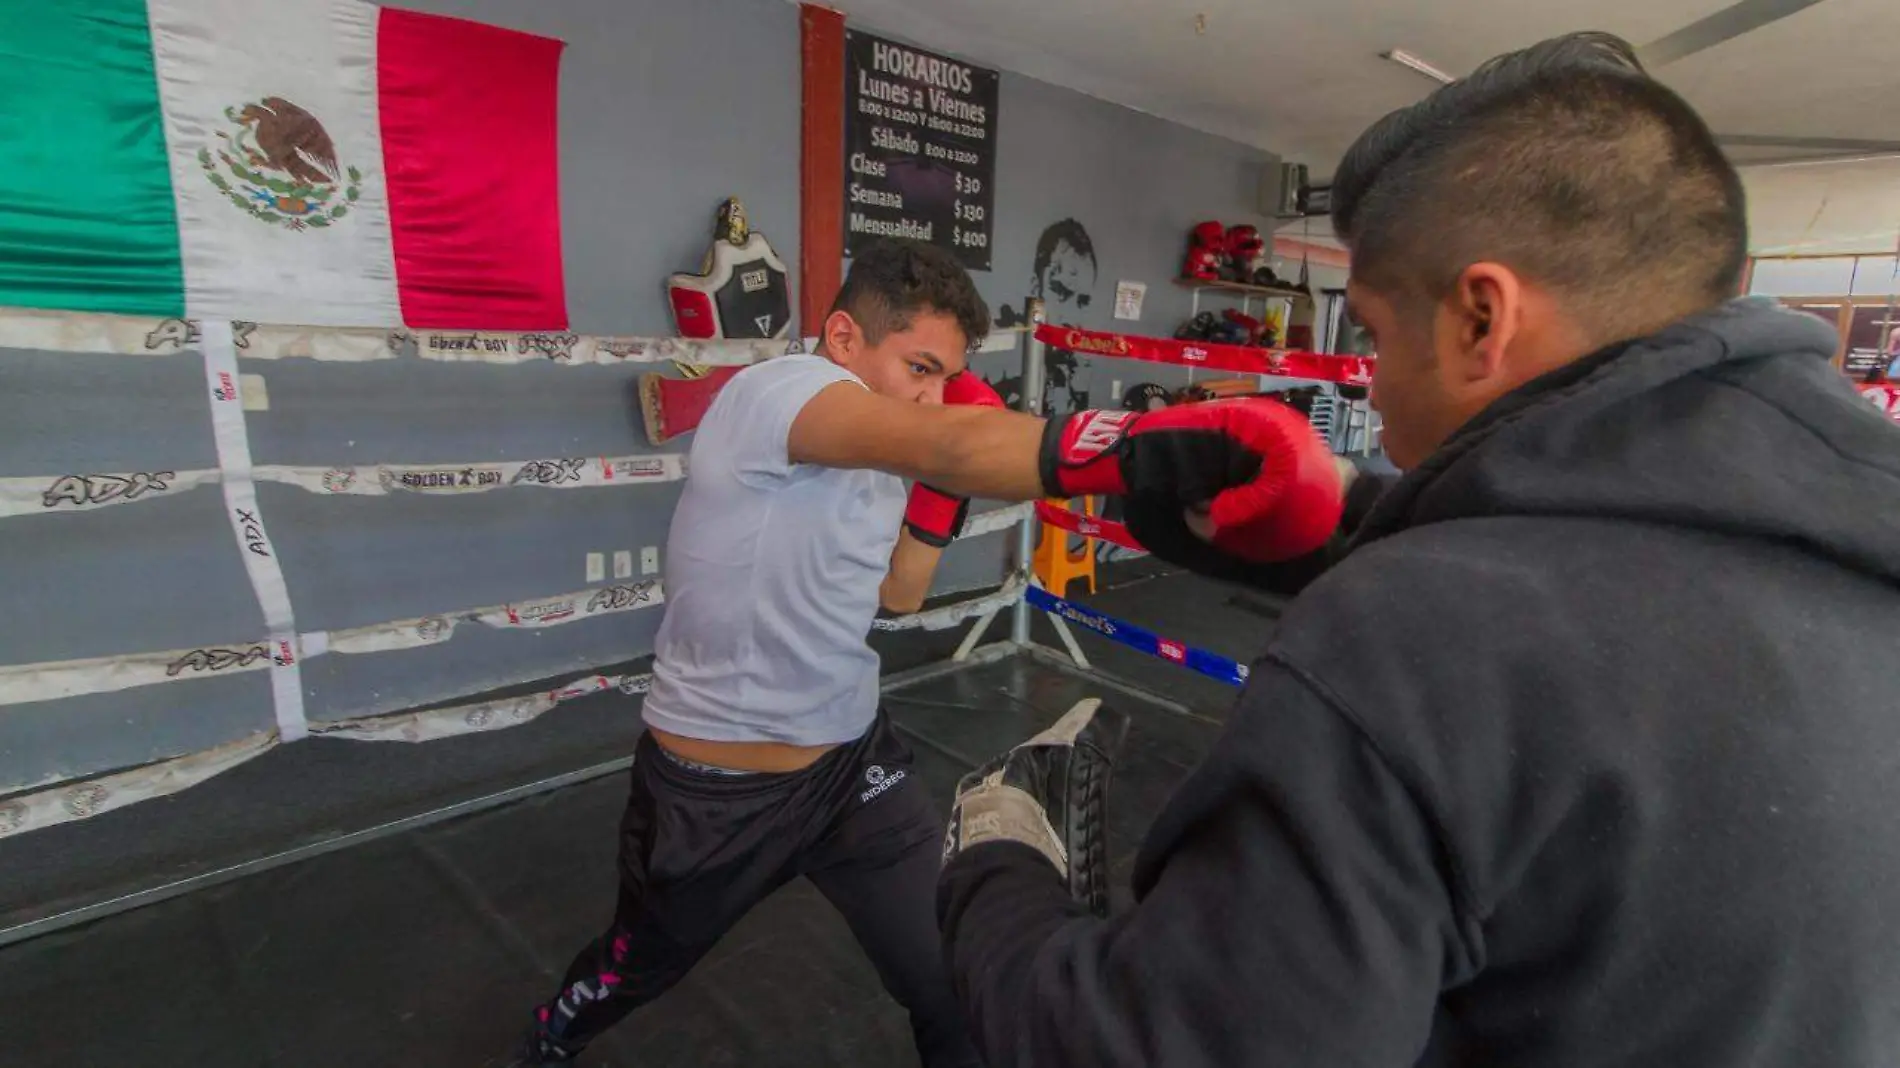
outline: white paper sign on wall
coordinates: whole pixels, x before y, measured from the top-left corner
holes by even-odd
[[[1114,311],[1114,318],[1118,320],[1139,320],[1147,287],[1145,283],[1124,280],[1117,283]]]

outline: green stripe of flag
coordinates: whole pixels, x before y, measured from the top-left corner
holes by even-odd
[[[177,317],[184,313],[184,289],[176,215],[145,0],[0,0],[0,305]]]

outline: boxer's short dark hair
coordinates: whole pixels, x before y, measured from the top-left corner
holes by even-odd
[[[988,336],[989,311],[968,273],[951,253],[934,245],[907,239],[882,239],[858,251],[831,310],[848,312],[860,325],[870,343],[875,345],[892,333],[908,329],[919,312],[927,310],[953,316],[972,348]]]
[[[1705,123],[1684,99],[1646,74],[1629,42],[1605,33],[1577,33],[1496,58],[1416,104],[1388,115],[1362,134],[1340,163],[1332,184],[1334,228],[1351,250],[1353,272],[1372,288],[1397,297],[1443,298],[1472,262],[1504,263],[1557,294],[1605,333],[1662,325],[1658,321],[1716,304],[1738,293],[1746,258],[1747,232],[1743,185]]]

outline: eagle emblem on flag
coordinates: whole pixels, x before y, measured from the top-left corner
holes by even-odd
[[[321,122],[307,110],[282,97],[272,96],[224,110],[230,128],[218,131],[219,145],[201,147],[197,159],[210,182],[238,208],[260,220],[295,231],[326,228],[347,216],[361,195],[362,174],[355,166],[340,166],[333,141]]]

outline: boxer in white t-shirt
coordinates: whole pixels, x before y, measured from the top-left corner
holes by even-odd
[[[752,906],[790,879],[807,876],[843,914],[890,992],[908,1011],[924,1067],[978,1065],[945,971],[933,909],[944,820],[910,769],[911,755],[879,709],[879,659],[865,642],[878,607],[914,611],[927,592],[940,550],[958,533],[969,495],[1017,500],[1091,493],[1131,496],[1130,523],[1173,545],[1191,506],[1206,513],[1196,551],[1245,554],[1256,541],[1282,554],[1310,527],[1322,541],[1337,520],[1338,476],[1324,448],[1301,418],[1280,406],[1201,405],[1186,414],[1085,412],[1050,422],[1003,410],[993,391],[966,368],[967,354],[987,331],[988,311],[966,272],[945,250],[895,240],[861,251],[820,332],[819,353],[773,358],[730,379],[695,432],[686,485],[668,537],[667,601],[622,830],[619,901],[613,926],[574,960],[556,997],[538,1010],[521,1064],[563,1064],[629,1011],[667,991]]]

